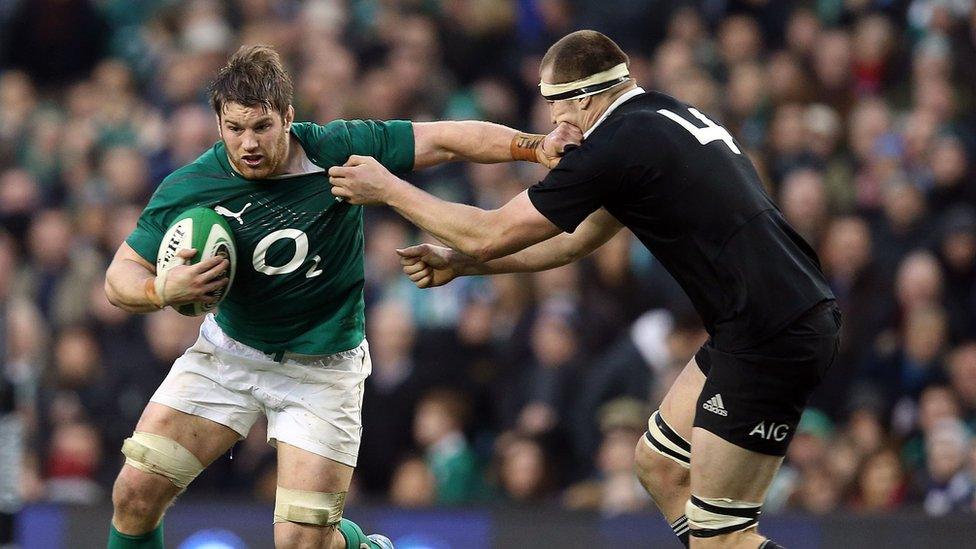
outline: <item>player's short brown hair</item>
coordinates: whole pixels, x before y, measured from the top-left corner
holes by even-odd
[[[549,48],[542,60],[540,68],[552,67],[552,84],[566,83],[607,70],[621,63],[629,63],[629,58],[614,41],[602,33],[591,30],[580,30],[566,35]]]
[[[293,95],[293,85],[290,77],[284,69],[280,56],[273,47],[264,45],[246,45],[239,48],[224,67],[220,69],[209,87],[210,103],[215,113],[221,115],[225,105],[232,102],[247,106],[263,105],[270,110],[276,111],[283,117],[291,104]]]

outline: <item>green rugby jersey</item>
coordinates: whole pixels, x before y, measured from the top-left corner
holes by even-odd
[[[409,171],[414,163],[414,138],[410,121],[335,121],[323,126],[311,123],[294,123],[291,130],[312,163],[325,171],[265,180],[246,180],[231,168],[223,142],[219,142],[192,163],[175,171],[163,181],[140,216],[136,229],[125,241],[143,258],[155,265],[158,248],[167,228],[177,215],[190,208],[200,206],[212,208],[226,217],[235,237],[238,263],[233,287],[219,308],[215,320],[230,337],[270,354],[284,351],[305,354],[330,354],[354,348],[364,340],[364,272],[362,207],[334,200],[327,174],[329,167],[344,164],[351,154],[373,156],[393,173]]]

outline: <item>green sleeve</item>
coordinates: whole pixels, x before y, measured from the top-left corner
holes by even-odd
[[[164,180],[152,197],[138,219],[136,227],[125,241],[139,256],[155,265],[160,243],[170,222],[178,212],[177,194],[174,190],[175,185],[170,181]]]
[[[346,158],[335,158],[337,164],[343,164],[349,155],[372,156],[393,173],[403,173],[413,170],[415,146],[412,123],[406,120],[378,121],[374,120],[336,120],[323,127],[312,128],[321,130],[314,133],[325,157],[332,156],[338,143],[343,145]]]

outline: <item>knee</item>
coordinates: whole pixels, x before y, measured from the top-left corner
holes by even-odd
[[[676,462],[650,449],[646,443],[642,440],[637,443],[635,451],[635,467],[638,478],[649,492],[667,492],[684,489],[690,486],[690,471]]]
[[[638,475],[649,490],[658,486],[688,486],[690,479],[689,473],[691,454],[691,445],[666,422],[659,410],[653,413],[648,421],[648,429],[638,442],[635,459]]]
[[[136,529],[148,531],[156,526],[171,498],[165,492],[167,487],[161,485],[150,478],[143,478],[127,469],[123,469],[113,486],[112,499],[116,526],[131,534]]]

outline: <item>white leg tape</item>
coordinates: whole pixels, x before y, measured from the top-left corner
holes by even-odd
[[[126,457],[125,463],[145,472],[157,474],[165,477],[180,489],[185,489],[189,484],[204,468],[198,459],[187,449],[175,441],[166,437],[146,432],[135,431],[133,436],[125,440],[122,447],[122,452]]]
[[[274,514],[274,522],[289,522],[327,526],[337,524],[341,520],[347,492],[328,493],[289,489],[278,486],[276,493],[276,502]]]
[[[691,529],[691,535],[697,537],[711,537],[746,529],[756,524],[761,511],[761,503],[739,501],[726,498],[715,498],[699,497],[692,495],[685,507],[688,523]]]
[[[648,421],[648,431],[642,439],[647,446],[654,451],[674,461],[685,468],[690,468],[690,451],[686,448],[690,448],[690,444],[668,426],[661,416],[659,410],[653,413]]]

